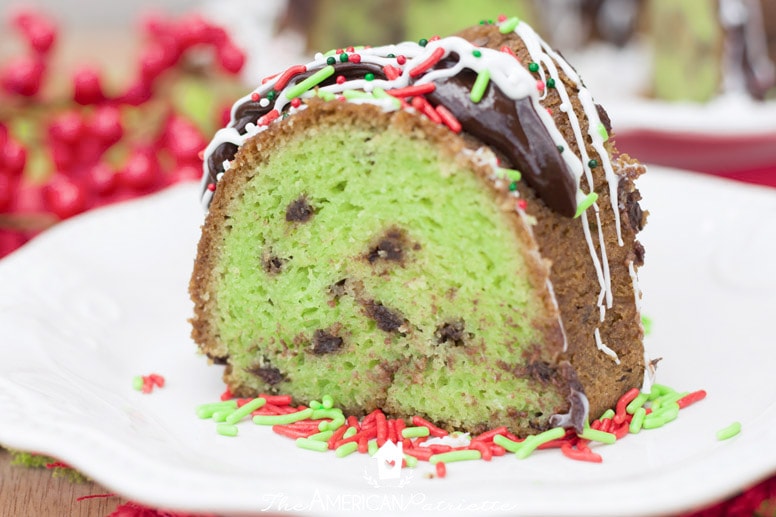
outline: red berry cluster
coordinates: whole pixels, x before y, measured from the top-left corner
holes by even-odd
[[[44,98],[43,85],[55,46],[58,30],[52,20],[37,11],[25,10],[12,15],[11,24],[26,42],[26,54],[8,61],[0,70],[0,257],[10,253],[36,232],[29,230],[31,221],[36,230],[94,207],[150,193],[179,181],[200,179],[201,173],[201,152],[207,143],[201,128],[186,116],[176,112],[170,99],[163,99],[162,84],[169,81],[173,68],[183,75],[183,65],[189,52],[210,52],[219,71],[233,76],[243,67],[245,56],[224,30],[195,14],[173,19],[157,15],[147,17],[141,25],[145,41],[135,72],[126,87],[106,89],[99,68],[82,67],[72,74],[70,97],[66,99]],[[21,119],[34,121],[33,130],[22,137],[12,134]],[[221,122],[220,112],[213,114],[214,125]]]

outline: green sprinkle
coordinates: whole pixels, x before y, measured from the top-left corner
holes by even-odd
[[[324,421],[319,424],[318,429],[321,431],[335,431],[346,423],[346,420],[344,416],[338,416],[329,421]]]
[[[357,451],[359,445],[355,442],[350,442],[340,446],[335,449],[335,453],[336,457],[341,458],[345,457]]]
[[[474,49],[472,52],[472,55],[475,57],[479,58],[482,56],[482,52],[478,49]]]
[[[368,449],[368,453],[370,457],[375,455],[379,449],[376,439],[372,439],[368,441],[367,445]]]
[[[596,202],[598,197],[597,193],[593,192],[587,194],[585,198],[578,204],[577,210],[574,218],[580,217],[585,210],[586,210]]]
[[[273,101],[275,100],[277,96],[277,92],[274,90],[270,90],[266,95],[266,97],[269,101]]]
[[[502,435],[498,434],[493,437],[493,442],[498,445],[510,452],[516,452],[523,442],[516,442],[509,439]]]
[[[336,99],[336,95],[334,93],[327,91],[323,90],[319,90],[318,92],[318,96],[323,99],[327,101],[331,101]]]
[[[353,436],[358,432],[357,428],[353,427],[349,427],[345,432],[341,438],[345,439],[349,438]]]
[[[418,44],[422,47],[426,47],[428,43],[428,40],[424,38],[421,38],[418,42]]]
[[[538,446],[556,439],[562,438],[566,432],[562,427],[556,427],[536,435],[530,436],[523,442],[515,453],[516,457],[520,459],[526,459]]]
[[[327,65],[334,65],[336,62],[336,58],[332,56],[328,56],[326,61]]]
[[[563,153],[565,149],[564,146],[560,145],[558,145],[557,148],[560,153]]]
[[[604,124],[600,121],[597,128],[599,134],[605,143],[609,138],[609,135]]]
[[[287,90],[285,94],[286,98],[291,99],[299,96],[320,83],[335,73],[335,69],[332,65],[327,65],[312,75],[301,81]]]
[[[671,393],[675,393],[675,390],[673,388],[660,384],[655,383],[651,387],[649,398],[651,400],[655,400],[664,395]]]
[[[578,435],[581,438],[602,443],[608,444],[612,444],[616,442],[616,436],[612,433],[602,431],[590,428],[584,429],[582,433]]]
[[[313,400],[309,402],[309,407],[315,410],[323,409],[323,405],[321,401]]]
[[[615,416],[615,412],[612,408],[608,409],[600,416],[600,420],[610,419],[614,417]]]
[[[553,78],[548,78],[546,81],[546,86],[549,88],[555,88],[556,84],[555,79]]]
[[[212,418],[215,422],[225,422],[227,417],[234,411],[230,409],[222,409],[213,413]]]
[[[418,459],[413,456],[406,454],[404,454],[404,459],[408,468],[413,468],[417,466],[418,460]]]
[[[307,419],[312,415],[314,410],[311,408],[306,408],[306,409],[292,413],[281,415],[257,415],[253,417],[253,423],[260,425],[284,425]]]
[[[322,402],[323,408],[327,409],[331,409],[334,405],[334,401],[332,396],[327,394],[324,394],[322,398]]]
[[[257,397],[235,410],[227,416],[225,420],[227,424],[235,424],[254,411],[262,407],[267,401],[261,397]]]
[[[506,34],[514,31],[519,24],[521,20],[517,17],[511,17],[503,22],[500,26],[499,30],[502,34]]]
[[[521,180],[522,176],[521,172],[517,170],[513,169],[505,168],[499,168],[497,171],[497,175],[500,177],[504,177],[508,178],[511,182],[517,182]]]
[[[311,451],[324,452],[328,450],[328,443],[325,441],[321,441],[313,440],[306,438],[297,438],[296,443],[297,447]]]
[[[349,100],[358,99],[372,99],[375,97],[371,93],[354,90],[345,90],[342,94],[345,98]],[[320,409],[324,407],[321,406],[314,409]]]
[[[348,62],[348,54],[344,52],[340,54],[339,53],[339,58],[340,62],[344,62],[342,63]]]
[[[650,335],[652,331],[653,321],[650,317],[647,316],[642,314],[641,317],[642,327],[643,325],[645,335]]]
[[[539,64],[535,62],[531,62],[528,66],[529,71],[535,73],[539,71]]]
[[[433,464],[441,462],[448,463],[460,461],[477,460],[481,459],[481,453],[477,450],[459,450],[436,454],[431,456],[428,461]]]
[[[719,441],[726,440],[735,436],[740,433],[741,429],[741,423],[736,421],[721,430],[717,431],[716,436]]]
[[[236,425],[228,424],[218,424],[216,427],[217,433],[223,436],[228,436],[233,437],[238,434],[238,429]]]
[[[470,95],[470,99],[475,103],[479,103],[482,99],[487,88],[490,80],[490,72],[487,70],[481,70],[478,74],[471,91]]]
[[[307,438],[311,440],[322,441],[328,441],[334,433],[334,431],[326,430],[328,431],[322,431],[318,433],[312,435]]]
[[[212,417],[214,413],[220,410],[232,410],[237,408],[237,400],[228,400],[223,402],[210,403],[199,405],[196,409],[196,414],[198,417],[203,419]]]
[[[419,426],[415,427],[407,427],[403,429],[401,433],[403,438],[416,438],[429,436],[430,432],[429,428],[424,426]]]
[[[634,434],[639,433],[642,428],[643,424],[646,414],[646,410],[644,407],[640,407],[633,413],[633,417],[629,426],[629,433]]]
[[[140,391],[142,390],[144,382],[142,376],[138,375],[139,376],[134,376],[132,380],[132,386],[134,390]]]
[[[509,191],[511,192],[515,192],[517,189],[517,183],[513,181],[509,185]]]
[[[591,169],[594,168],[598,167],[599,163],[598,162],[595,158],[589,160],[588,165]]]
[[[649,398],[649,394],[645,393],[639,393],[626,407],[626,412],[631,415],[635,413],[636,410],[642,406],[647,402]]]
[[[395,58],[396,56],[395,54],[391,53],[387,54],[387,57],[390,58]]]
[[[329,419],[333,419],[338,418],[343,416],[342,410],[338,408],[324,408],[322,407],[314,410],[311,417],[312,420]]]
[[[375,78],[374,74],[370,72],[365,74],[364,79],[367,81],[373,81]]]

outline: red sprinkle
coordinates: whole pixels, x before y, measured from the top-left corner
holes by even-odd
[[[443,47],[437,47],[431,54],[427,59],[420,63],[409,71],[409,75],[414,78],[421,75],[432,67],[440,61],[444,57],[445,51]]]
[[[493,456],[504,456],[506,453],[506,449],[496,444],[488,444],[490,449]]]
[[[392,419],[386,421],[388,431],[387,440],[397,444],[398,438],[395,423],[397,422]]]
[[[524,199],[520,199],[517,201],[517,205],[520,210],[525,210],[527,207],[527,201]]]
[[[434,83],[425,83],[418,85],[414,85],[406,87],[389,90],[386,93],[398,98],[409,97],[428,94],[434,91],[436,87]]]
[[[442,124],[442,119],[434,108],[424,97],[417,96],[412,98],[412,106],[417,110],[421,112],[434,122],[438,124]]]
[[[391,65],[386,65],[382,68],[384,73],[389,80],[394,80],[401,76],[401,70]]]
[[[396,60],[399,65],[404,65],[406,62],[406,58],[404,55],[400,55],[396,57]]]
[[[273,404],[277,406],[289,406],[292,402],[292,397],[289,395],[271,395],[261,393],[263,394],[259,394],[259,397],[264,398],[268,404]]]
[[[512,49],[512,48],[506,45],[504,45],[499,49],[503,52],[509,54],[519,60],[518,56],[515,53]]]
[[[429,448],[413,448],[408,450],[404,450],[403,452],[418,459],[422,461],[428,461],[430,457],[434,454]]]
[[[481,441],[471,441],[468,449],[478,450],[481,454],[481,459],[485,461],[491,461],[493,454],[489,445]]]
[[[345,83],[346,81],[346,80],[345,76],[341,75],[338,75],[336,78],[336,83],[340,85]]]
[[[258,102],[260,99],[260,95],[257,93],[255,92],[251,94],[251,100],[254,102]]]
[[[222,401],[224,401],[229,400],[233,398],[233,395],[228,387],[227,387],[225,391],[221,394],[220,399]]]
[[[436,473],[437,477],[442,478],[446,477],[446,468],[445,463],[440,461],[441,462],[436,463]]]
[[[361,61],[361,56],[358,54],[350,54],[348,58],[350,62],[355,63],[360,63]]]
[[[601,456],[599,454],[595,453],[585,445],[579,446],[583,440],[580,440],[577,445],[577,449],[573,447],[573,442],[570,441],[564,444],[561,448],[561,452],[568,458],[579,461],[585,461],[599,463],[603,461]]]
[[[283,436],[294,439],[299,438],[305,438],[315,433],[316,432],[304,431],[300,430],[281,425],[276,425],[271,428],[274,432]]]
[[[412,416],[412,425],[420,427],[420,426],[429,428],[429,434],[434,437],[440,437],[447,436],[448,432],[425,419],[419,416]]]
[[[368,440],[364,435],[358,442],[358,452],[362,454],[367,454],[368,452]]]
[[[331,449],[336,449],[336,443],[340,440],[347,430],[348,426],[343,425],[335,431],[333,435],[329,438],[328,443],[328,447],[331,451]]]
[[[301,99],[299,97],[295,97],[290,101],[290,105],[295,108],[298,108],[302,103]]]
[[[388,439],[388,427],[385,415],[381,412],[375,416],[377,432],[376,438],[378,447],[382,447]]]
[[[677,400],[677,404],[678,404],[681,410],[688,406],[705,398],[707,394],[705,390],[698,390],[687,395]]]
[[[212,192],[213,192],[216,190],[216,186],[214,183],[210,183],[207,185],[207,189]]]
[[[274,109],[269,112],[261,117],[257,121],[257,125],[262,126],[266,126],[275,120],[280,117],[280,112],[276,109]]]
[[[278,78],[276,82],[273,87],[274,90],[278,92],[284,89],[290,79],[299,74],[303,73],[307,71],[307,67],[304,65],[294,65],[285,70]]]
[[[436,110],[443,123],[451,130],[456,133],[460,133],[462,129],[462,125],[453,114],[452,112],[442,105],[437,105]]]
[[[262,85],[274,79],[280,75],[280,73],[276,73],[276,74],[271,75],[264,78],[261,82]]]
[[[504,425],[499,427],[488,431],[486,431],[475,437],[471,440],[478,440],[492,442],[493,438],[498,434],[505,435],[508,433],[508,429]]]
[[[615,424],[621,424],[624,422],[627,415],[626,410],[626,406],[639,395],[640,391],[638,388],[632,388],[620,397],[620,398],[616,404],[615,411],[615,415],[613,419]]]

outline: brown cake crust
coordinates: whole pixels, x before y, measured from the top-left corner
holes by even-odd
[[[590,411],[593,418],[615,405],[618,398],[630,388],[642,386],[645,369],[642,327],[629,268],[631,262],[636,269],[643,264],[644,249],[635,237],[646,223],[646,214],[639,206],[640,195],[634,183],[635,179],[646,171],[644,166],[624,155],[618,157],[614,142],[611,137],[605,144],[610,156],[614,156],[613,167],[619,178],[617,206],[619,210],[623,245],[618,244],[614,214],[611,209],[609,186],[602,167],[593,168],[594,189],[597,194],[606,251],[612,280],[613,301],[602,324],[595,300],[600,289],[580,220],[558,216],[522,182],[517,187],[528,203],[528,212],[536,217],[533,233],[543,257],[552,262],[550,277],[558,303],[568,343],[567,356],[577,373],[590,403]],[[531,63],[531,58],[521,39],[513,33],[503,34],[495,26],[483,25],[464,30],[459,35],[480,46],[498,49],[507,44],[523,63]],[[572,127],[559,108],[561,101],[556,89],[548,89],[548,95],[542,104],[551,110],[556,124],[574,152],[579,153]],[[576,95],[576,85],[561,72],[561,77],[570,93],[572,104],[582,127],[582,134],[587,134],[589,122]],[[602,342],[618,354],[620,365],[597,348],[594,335],[598,328]],[[595,149],[588,141],[587,152],[590,157],[599,157]],[[596,236],[595,219],[590,217],[591,233]],[[598,239],[594,237],[596,252],[600,254]],[[583,178],[581,188],[586,191],[587,185]],[[604,124],[608,124],[608,117],[601,117]]]

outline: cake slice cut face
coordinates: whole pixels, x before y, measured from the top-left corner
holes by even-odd
[[[500,424],[527,431],[544,428],[550,415],[567,411],[570,375],[557,364],[564,345],[558,315],[547,290],[547,271],[514,207],[508,181],[488,176],[489,170],[464,157],[462,140],[432,123],[401,111],[390,115],[372,106],[318,103],[295,115],[293,124],[279,124],[243,146],[222,195],[211,206],[210,218],[221,223],[207,226],[196,274],[205,282],[196,326],[210,345],[204,351],[228,362],[227,381],[238,394],[278,391],[308,402],[328,392],[346,409],[357,414],[377,408],[402,416],[422,415],[453,427],[474,430]]]
[[[622,393],[641,384],[645,367],[637,276],[645,252],[635,237],[645,221],[634,182],[644,168],[626,156],[616,156],[608,118],[572,68],[527,26],[515,19],[465,30],[460,36],[374,48],[337,50],[273,76],[233,106],[231,123],[217,134],[206,151],[202,198],[209,208],[189,289],[194,303],[193,339],[214,362],[225,365],[225,380],[234,394],[287,393],[303,404],[329,393],[348,412],[361,415],[378,408],[395,417],[421,416],[452,429],[475,431],[501,426],[523,435],[559,425],[581,429],[591,410],[595,415],[612,406]]]

